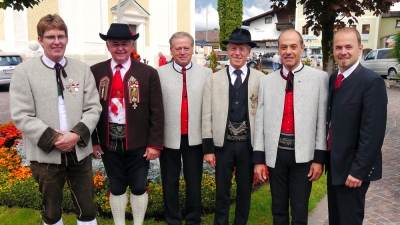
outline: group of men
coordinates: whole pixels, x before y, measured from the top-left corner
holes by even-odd
[[[328,174],[329,224],[362,224],[366,194],[370,181],[380,179],[382,175],[381,148],[385,132],[387,97],[384,82],[378,75],[360,65],[358,59],[363,49],[358,31],[352,28],[344,28],[338,31],[334,39],[333,53],[339,69],[330,76],[325,72],[303,65],[299,59],[304,47],[302,36],[295,30],[285,30],[279,37],[277,46],[284,67],[266,76],[262,73],[247,66],[246,59],[255,45],[248,30],[238,28],[234,30],[228,40],[224,40],[230,60],[230,66],[214,74],[210,69],[191,62],[195,39],[187,32],[176,32],[170,39],[170,51],[174,62],[154,69],[129,57],[140,34],[132,34],[127,24],[112,23],[106,35],[99,33],[113,58],[90,67],[78,61],[64,56],[68,39],[68,29],[60,16],[48,14],[37,24],[38,40],[44,51],[44,56],[23,63],[15,68],[10,88],[11,112],[15,124],[22,133],[33,176],[38,183],[43,205],[41,216],[45,224],[62,224],[62,190],[66,180],[72,195],[78,224],[96,224],[97,209],[94,204],[91,157],[102,159],[109,179],[110,205],[115,224],[125,224],[125,211],[128,201],[127,186],[135,224],[143,224],[148,201],[147,176],[150,161],[160,157],[165,219],[168,224],[201,224],[201,184],[203,169],[203,159],[215,169],[216,185],[216,207],[214,224],[229,225],[230,191],[234,170],[237,184],[237,192],[234,224],[246,224],[249,216],[253,176],[262,181],[266,180],[265,163],[269,169],[272,201],[273,224],[289,224],[289,205],[292,224],[307,224],[308,204],[312,182],[320,178],[325,164]],[[186,184],[185,216],[179,207],[179,180],[182,167]],[[166,59],[160,56],[163,65]]]

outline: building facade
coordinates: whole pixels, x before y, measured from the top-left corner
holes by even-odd
[[[242,21],[242,25],[247,27],[251,34],[252,40],[253,42],[257,43],[258,46],[251,51],[258,56],[261,53],[263,55],[267,53],[278,53],[278,43],[277,41],[279,36],[283,31],[287,29],[294,28],[295,20],[295,9],[291,9],[289,10],[282,10],[278,11],[272,10],[254,17],[250,18],[246,20]]]
[[[365,11],[365,14],[362,16],[357,18],[358,23],[351,25],[351,26],[356,28],[361,34],[361,41],[364,47],[363,53],[361,57],[364,57],[370,50],[378,48],[380,23],[381,23],[381,16],[375,17],[371,11]],[[300,32],[303,36],[307,51],[304,52],[311,54],[315,53],[318,54],[322,54],[322,49],[321,45],[322,33],[316,37],[311,30],[311,28],[305,28],[306,21],[306,17],[304,14],[305,8],[301,5],[297,5],[296,14],[296,22],[295,29]],[[344,18],[343,21],[347,24],[349,18]],[[334,29],[340,29],[338,27]]]
[[[152,66],[158,66],[158,52],[162,52],[166,56],[170,58],[169,39],[174,32],[181,31],[185,31],[195,36],[195,23],[194,19],[195,9],[195,0],[122,0],[118,11],[118,0],[44,0],[37,5],[23,11],[15,11],[9,8],[5,10],[0,9],[0,18],[4,18],[0,23],[0,49],[4,51],[20,53],[23,57],[29,53],[28,43],[33,40],[37,40],[37,35],[36,26],[40,18],[44,15],[58,13],[64,20],[68,27],[68,46],[66,50],[66,56],[78,59],[91,65],[110,58],[104,41],[99,37],[99,33],[106,34],[111,23],[115,23],[119,14],[122,23],[127,23],[135,33],[141,33],[135,44],[138,53],[142,59],[147,59]],[[38,51],[42,51],[41,46]]]
[[[379,28],[379,34],[378,47],[380,48],[384,48],[393,47],[394,45],[394,35],[395,35],[400,32],[400,11],[392,11],[382,15],[381,22],[381,24]]]

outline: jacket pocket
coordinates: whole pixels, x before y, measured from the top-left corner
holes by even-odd
[[[361,103],[361,101],[353,101],[349,102],[345,102],[345,104],[346,106],[351,105],[356,105]]]

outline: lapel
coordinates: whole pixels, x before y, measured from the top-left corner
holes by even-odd
[[[276,112],[278,113],[275,118],[272,117],[271,119],[275,120],[276,118],[276,122],[280,127],[281,125],[283,115],[284,107],[286,92],[285,90],[287,81],[281,76],[281,70],[279,70],[279,72],[275,74],[276,78],[276,82],[273,82],[272,87],[274,89],[270,90],[272,91],[266,90],[268,92],[272,92],[272,98],[265,99],[265,101],[271,101],[272,99],[273,103],[270,105],[273,105],[273,109],[278,109],[276,110],[272,110],[272,112]],[[271,75],[266,75],[269,76]]]
[[[257,76],[251,73],[251,71],[249,67],[248,69],[249,73],[248,74],[248,93],[247,97],[248,107],[248,111],[249,119],[251,115],[255,116],[255,110],[256,110],[258,105],[258,101],[256,100],[252,100],[253,98],[257,98],[258,96],[258,87],[260,82],[260,78]]]
[[[192,96],[194,90],[196,90],[196,86],[197,84],[196,80],[197,80],[195,76],[197,75],[193,72],[194,70],[194,65],[192,62],[192,67],[191,65],[190,69],[186,70],[186,84],[187,96]],[[182,78],[182,74],[179,75],[181,75],[180,79],[180,83],[181,89],[179,90],[182,90],[183,84]]]
[[[215,87],[216,93],[215,91],[216,96],[212,99],[220,99],[221,101],[217,103],[218,107],[220,107],[222,112],[226,113],[226,117],[227,116],[229,108],[229,89],[230,81],[228,77],[229,75],[229,71],[227,66],[226,70],[222,70],[215,74],[215,81],[212,83]]]

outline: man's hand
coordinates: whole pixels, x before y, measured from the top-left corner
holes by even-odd
[[[208,153],[210,154],[205,154],[204,156],[204,160],[213,168],[215,168],[216,164],[216,158],[214,153]]]
[[[256,179],[262,183],[264,183],[267,178],[265,175],[266,173],[265,169],[265,165],[263,164],[254,164],[254,172]]]
[[[152,148],[147,147],[146,149],[146,153],[143,156],[144,158],[145,156],[147,161],[152,160],[153,160],[159,157],[161,153],[161,150],[159,150]]]
[[[73,152],[74,150],[74,148],[79,140],[79,135],[71,132],[58,130],[56,129],[55,131],[61,134],[54,144],[55,147],[64,152]]]
[[[310,181],[314,181],[319,179],[322,174],[322,164],[318,163],[312,163],[308,174],[309,180]]]
[[[348,177],[345,183],[346,186],[352,188],[360,187],[362,183],[362,180],[360,180],[350,175],[348,175]]]
[[[92,157],[97,159],[101,159],[101,155],[104,154],[100,145],[96,144],[97,145],[93,145],[93,150]]]

